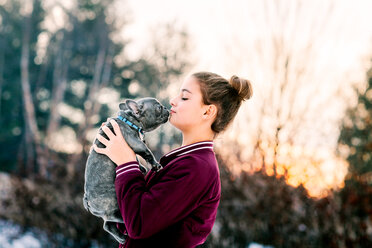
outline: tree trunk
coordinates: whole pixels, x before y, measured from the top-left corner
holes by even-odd
[[[68,62],[67,64],[68,59],[63,59],[65,58],[63,49],[61,46],[57,55],[54,68],[53,81],[53,90],[50,108],[50,115],[46,135],[46,139],[47,145],[51,139],[53,134],[58,130],[60,123],[61,117],[58,111],[58,106],[63,100],[64,96],[67,86],[67,80]]]
[[[92,126],[91,120],[92,116],[98,112],[100,108],[97,101],[97,94],[102,86],[102,83],[100,86],[101,77],[103,81],[103,75],[108,75],[103,70],[104,66],[106,70],[111,70],[111,61],[106,59],[106,44],[102,43],[98,52],[97,57],[95,68],[95,73],[92,82],[92,86],[90,87],[87,99],[84,105],[85,121],[80,123],[78,131],[78,143],[82,145],[82,152],[76,153],[67,164],[67,173],[69,178],[72,178],[76,171],[76,167],[78,163],[81,159],[83,154],[86,143],[86,136],[87,132]],[[110,65],[105,67],[105,62]]]
[[[44,155],[47,160],[50,161],[47,165],[49,167],[53,166],[50,150],[51,143],[54,135],[58,130],[60,126],[61,116],[58,110],[59,104],[63,101],[67,86],[67,81],[68,65],[70,65],[66,62],[70,59],[65,56],[66,53],[62,47],[60,47],[58,52],[55,57],[55,60],[53,76],[53,83],[52,96],[50,104],[50,114],[46,131]]]
[[[0,128],[1,130],[2,122],[1,104],[2,98],[2,92],[3,82],[4,64],[4,53],[2,49],[1,48],[0,55]],[[4,42],[2,38],[0,38],[0,47],[4,47]]]
[[[27,156],[29,160],[34,153],[33,148],[35,144],[36,154],[36,160],[39,167],[38,169],[41,176],[46,176],[46,164],[43,158],[42,150],[41,145],[41,139],[37,124],[35,113],[35,109],[32,98],[29,79],[29,47],[31,31],[31,15],[24,17],[23,30],[22,47],[20,64],[21,68],[21,80],[22,90],[24,109],[24,115],[26,130],[25,134],[26,136],[26,146]],[[29,171],[33,163],[33,161],[26,161],[27,166]]]

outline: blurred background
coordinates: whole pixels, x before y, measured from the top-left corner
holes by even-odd
[[[205,244],[199,247],[256,247],[260,244],[266,247],[372,247],[372,1],[331,0],[327,1],[224,0],[184,1],[157,0],[0,0],[0,247],[117,247],[117,242],[102,230],[103,221],[87,213],[82,203],[85,164],[89,150],[99,126],[118,110],[118,104],[127,98],[155,97],[170,108],[169,99],[177,93],[184,77],[195,71],[212,71],[228,79],[234,74],[249,79],[253,86],[253,98],[244,103],[230,128],[214,142],[219,163],[222,186],[222,196],[215,225]],[[182,136],[168,123],[147,135],[149,145],[158,159],[165,153],[181,145]]]

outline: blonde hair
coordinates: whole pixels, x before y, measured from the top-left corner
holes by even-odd
[[[249,80],[237,77],[234,74],[229,81],[222,77],[214,73],[208,72],[198,72],[191,75],[199,81],[204,104],[208,105],[213,104],[217,106],[217,115],[211,127],[213,131],[217,134],[225,130],[235,117],[240,107],[242,102],[251,98],[253,93],[251,84]]]

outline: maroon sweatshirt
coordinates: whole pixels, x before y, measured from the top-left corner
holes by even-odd
[[[211,231],[216,218],[217,210],[219,204],[221,191],[219,170],[213,149],[213,141],[204,141],[177,148],[162,157],[159,162],[164,168],[158,172],[151,171],[144,177],[139,168],[138,162],[134,161],[126,163],[117,167],[115,185],[118,203],[124,223],[118,227],[129,236],[124,245],[118,246],[127,248],[148,247],[170,247],[185,248],[194,247],[203,243]]]

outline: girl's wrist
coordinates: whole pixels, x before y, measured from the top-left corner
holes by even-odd
[[[135,162],[133,161],[137,162],[137,158],[135,154],[131,155],[133,156],[125,156],[125,158],[123,157],[120,161],[116,162],[116,166],[119,166],[129,162]]]

